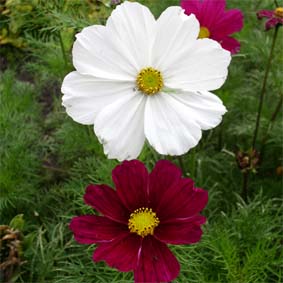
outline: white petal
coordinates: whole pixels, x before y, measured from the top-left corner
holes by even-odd
[[[171,64],[172,60],[179,54],[184,52],[190,48],[195,42],[198,36],[200,27],[199,26],[199,22],[193,14],[189,16],[185,15],[183,9],[179,7],[169,7],[160,16],[157,21],[157,32],[155,41],[153,47],[153,66],[161,70],[166,70]]]
[[[155,37],[155,30],[156,22],[153,15],[147,7],[137,3],[125,2],[121,5],[118,5],[107,21],[106,27],[109,31],[109,36],[111,36],[111,41],[117,43],[115,44],[121,48],[119,50],[132,58],[136,63],[136,67],[138,72],[145,67],[150,66],[151,60],[151,52],[153,41]]]
[[[170,96],[183,104],[187,107],[187,113],[190,113],[190,119],[195,121],[201,128],[203,130],[207,130],[216,127],[222,121],[222,117],[227,111],[221,100],[215,95],[209,92],[203,92],[188,92],[168,93]]]
[[[93,124],[97,114],[101,109],[123,97],[132,96],[132,90],[135,84],[127,82],[111,81],[103,79],[99,79],[88,75],[82,75],[75,71],[68,74],[64,79],[61,90],[63,94],[62,101],[63,106],[66,108],[66,112],[77,122],[84,124]]]
[[[118,159],[119,161],[137,158],[141,151],[145,140],[144,131],[144,111],[146,99],[145,95],[138,93],[132,93],[132,95],[121,99],[105,108],[100,112],[95,120],[94,126],[94,130],[100,141],[104,147],[104,153],[111,159]]]
[[[145,135],[152,147],[154,147],[159,154],[172,155],[181,155],[187,152],[191,148],[197,145],[201,137],[201,130],[199,125],[192,119],[187,107],[186,106],[170,96],[166,93],[162,93],[149,97],[147,100],[145,111]]]
[[[171,66],[166,70],[164,72],[165,83],[167,87],[181,89],[189,91],[203,91],[219,89],[225,81],[228,73],[228,66],[231,60],[230,52],[223,49],[216,41],[208,39],[198,39],[192,46],[188,47],[188,50],[177,55],[171,63]]]
[[[83,74],[91,75],[102,78],[120,80],[134,80],[136,72],[132,62],[129,56],[126,56],[119,51],[119,46],[117,46],[111,42],[109,42],[111,35],[104,26],[94,25],[84,28],[81,32],[76,35],[76,40],[73,47],[73,63],[77,71]]]

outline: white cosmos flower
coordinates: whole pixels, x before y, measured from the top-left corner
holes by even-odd
[[[111,158],[115,158],[119,160],[134,159],[139,155],[146,139],[155,150],[161,154],[170,155],[181,155],[198,144],[202,134],[201,130],[211,129],[219,124],[226,109],[219,98],[208,91],[217,89],[222,86],[227,76],[227,68],[231,59],[230,53],[222,48],[217,42],[209,39],[198,39],[199,29],[199,23],[194,15],[187,16],[180,7],[168,7],[156,21],[148,8],[138,3],[124,2],[115,9],[107,21],[106,26],[96,25],[84,28],[77,36],[73,48],[73,61],[76,71],[69,73],[65,78],[62,85],[63,103],[69,116],[79,123],[88,125],[93,124],[95,133],[104,147],[104,152]]]

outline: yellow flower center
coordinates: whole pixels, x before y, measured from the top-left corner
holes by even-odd
[[[153,234],[155,227],[157,227],[160,222],[155,212],[152,211],[152,209],[141,207],[143,208],[136,209],[133,213],[132,212],[128,221],[128,227],[130,231],[136,233],[142,237],[144,237],[148,235],[153,235]]]
[[[274,15],[279,18],[283,18],[283,7],[279,7],[274,10]]]
[[[198,37],[198,38],[202,39],[203,38],[209,38],[210,36],[210,32],[207,27],[202,26],[201,28],[200,26],[200,31]]]
[[[162,88],[164,84],[163,83],[163,78],[160,71],[157,70],[151,67],[147,67],[147,68],[142,69],[138,75],[136,81],[137,86],[140,91],[147,95],[153,95],[159,92]]]

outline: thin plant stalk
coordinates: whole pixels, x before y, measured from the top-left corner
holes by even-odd
[[[273,36],[269,57],[267,63],[263,80],[262,89],[261,87],[260,97],[257,115],[255,129],[252,142],[252,149],[254,150],[255,148],[258,132],[260,124],[261,115],[262,113],[263,103],[266,91],[267,81],[271,66],[272,62],[275,45],[278,33],[278,26],[276,26],[275,29]],[[245,202],[246,200],[247,202],[248,192],[248,186],[249,172],[247,171],[242,173],[243,179],[242,196]]]
[[[280,112],[281,106],[282,108],[283,98],[283,94],[281,94],[278,102],[272,115],[268,125],[266,133],[262,140],[261,147],[261,161],[263,155],[265,144],[269,135],[269,134],[272,129],[274,122],[275,121],[277,117]]]
[[[183,160],[182,156],[177,156],[177,157],[179,164],[180,167],[183,173],[183,176],[187,175],[186,174],[186,170]]]
[[[192,176],[192,178],[196,178],[196,171],[195,173],[196,169],[195,170],[196,166],[196,150],[194,147],[191,152],[191,157],[192,161],[190,169],[190,176]]]
[[[222,150],[223,140],[223,124],[222,122],[219,126],[218,135],[218,150],[220,151]]]
[[[60,31],[58,33],[59,35],[59,39],[61,50],[63,57],[65,65],[66,68],[68,66],[68,62],[66,54],[66,52],[63,41],[62,36]]]
[[[262,90],[261,88],[260,98],[257,116],[255,129],[252,144],[252,148],[254,149],[256,143],[258,131],[260,123],[260,121],[263,105],[264,98],[266,90],[267,81],[271,65],[273,57],[274,49],[278,33],[278,26],[276,26],[275,29],[273,37],[272,43],[268,60],[267,64],[263,81]]]
[[[248,185],[249,171],[244,171],[242,175],[243,175],[243,183],[242,196],[244,201],[247,202],[248,194]]]

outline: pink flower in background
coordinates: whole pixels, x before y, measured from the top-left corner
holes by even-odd
[[[166,282],[174,280],[179,274],[180,266],[176,258],[167,246],[167,244],[179,245],[196,243],[200,240],[202,233],[200,226],[205,223],[206,218],[198,213],[206,206],[208,198],[207,191],[194,187],[194,182],[188,178],[183,178],[180,169],[170,162],[165,160],[160,160],[150,174],[142,163],[137,160],[123,162],[112,171],[112,177],[116,191],[106,185],[89,185],[84,196],[85,203],[91,206],[104,216],[88,215],[74,217],[71,222],[70,227],[77,242],[84,244],[98,244],[93,256],[94,261],[105,261],[109,266],[114,267],[123,272],[134,271],[135,282]]]
[[[265,24],[265,29],[268,30],[277,26],[278,25],[283,25],[283,7],[278,7],[274,10],[262,10],[258,12],[257,11],[257,15],[258,19],[262,19],[264,17],[268,18],[268,19]]]
[[[229,51],[233,54],[239,52],[240,48],[240,43],[235,39],[229,36],[232,34],[241,30],[243,26],[243,16],[242,12],[238,9],[225,10],[226,2],[225,0],[181,0],[181,6],[185,11],[186,15],[194,14],[200,23],[201,28],[200,29],[199,38],[210,38],[217,41],[221,44],[223,48]]]

